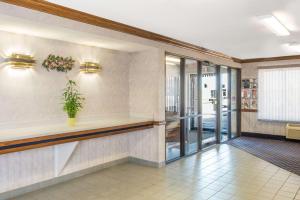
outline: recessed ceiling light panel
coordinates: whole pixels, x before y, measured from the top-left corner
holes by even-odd
[[[180,58],[173,57],[169,56],[167,56],[166,59],[167,62],[180,63]]]
[[[277,18],[272,15],[267,15],[259,17],[260,21],[268,28],[274,33],[278,36],[286,36],[290,35],[290,32],[288,30]]]
[[[296,52],[300,52],[300,44],[298,43],[292,43],[288,44],[289,48],[293,51]]]

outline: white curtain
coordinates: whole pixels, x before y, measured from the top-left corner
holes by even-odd
[[[287,121],[290,122],[300,122],[300,67],[290,67],[288,68],[259,69],[258,72],[258,118],[262,120]]]

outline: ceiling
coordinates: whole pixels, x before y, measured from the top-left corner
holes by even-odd
[[[34,21],[29,19],[18,17],[5,14],[1,14],[4,12],[0,7],[0,31],[4,31],[14,33],[40,37],[43,38],[52,39],[70,42],[78,44],[115,50],[123,51],[128,52],[134,52],[149,49],[149,47],[144,45],[139,44],[122,40],[114,39],[97,34],[79,30],[79,26],[77,30],[63,27],[59,25],[55,25],[47,23],[42,23],[37,20]]]
[[[99,0],[95,1],[79,0],[49,0],[49,2],[58,4],[95,15],[164,35],[210,49],[221,52],[230,56],[237,57],[243,59],[251,58],[293,55],[300,54],[300,52],[286,48],[286,43],[291,43],[300,42],[300,0],[183,0],[153,0],[149,1],[133,0]],[[264,15],[269,15],[272,14],[276,16],[285,26],[289,28],[291,35],[282,37],[277,36],[259,22],[258,17]]]

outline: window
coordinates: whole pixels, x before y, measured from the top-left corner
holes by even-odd
[[[300,67],[282,67],[284,68],[262,69],[258,69],[258,118],[262,120],[287,121],[285,122],[300,122]]]

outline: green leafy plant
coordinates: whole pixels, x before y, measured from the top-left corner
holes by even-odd
[[[47,69],[47,71],[54,70],[58,71],[59,72],[67,72],[71,70],[74,66],[75,61],[71,58],[73,57],[63,57],[50,54],[44,61],[41,65]]]
[[[66,113],[67,112],[69,118],[75,118],[78,111],[80,111],[83,107],[83,103],[85,99],[79,92],[78,87],[75,81],[71,80],[68,80],[66,87],[63,92],[63,109]]]

